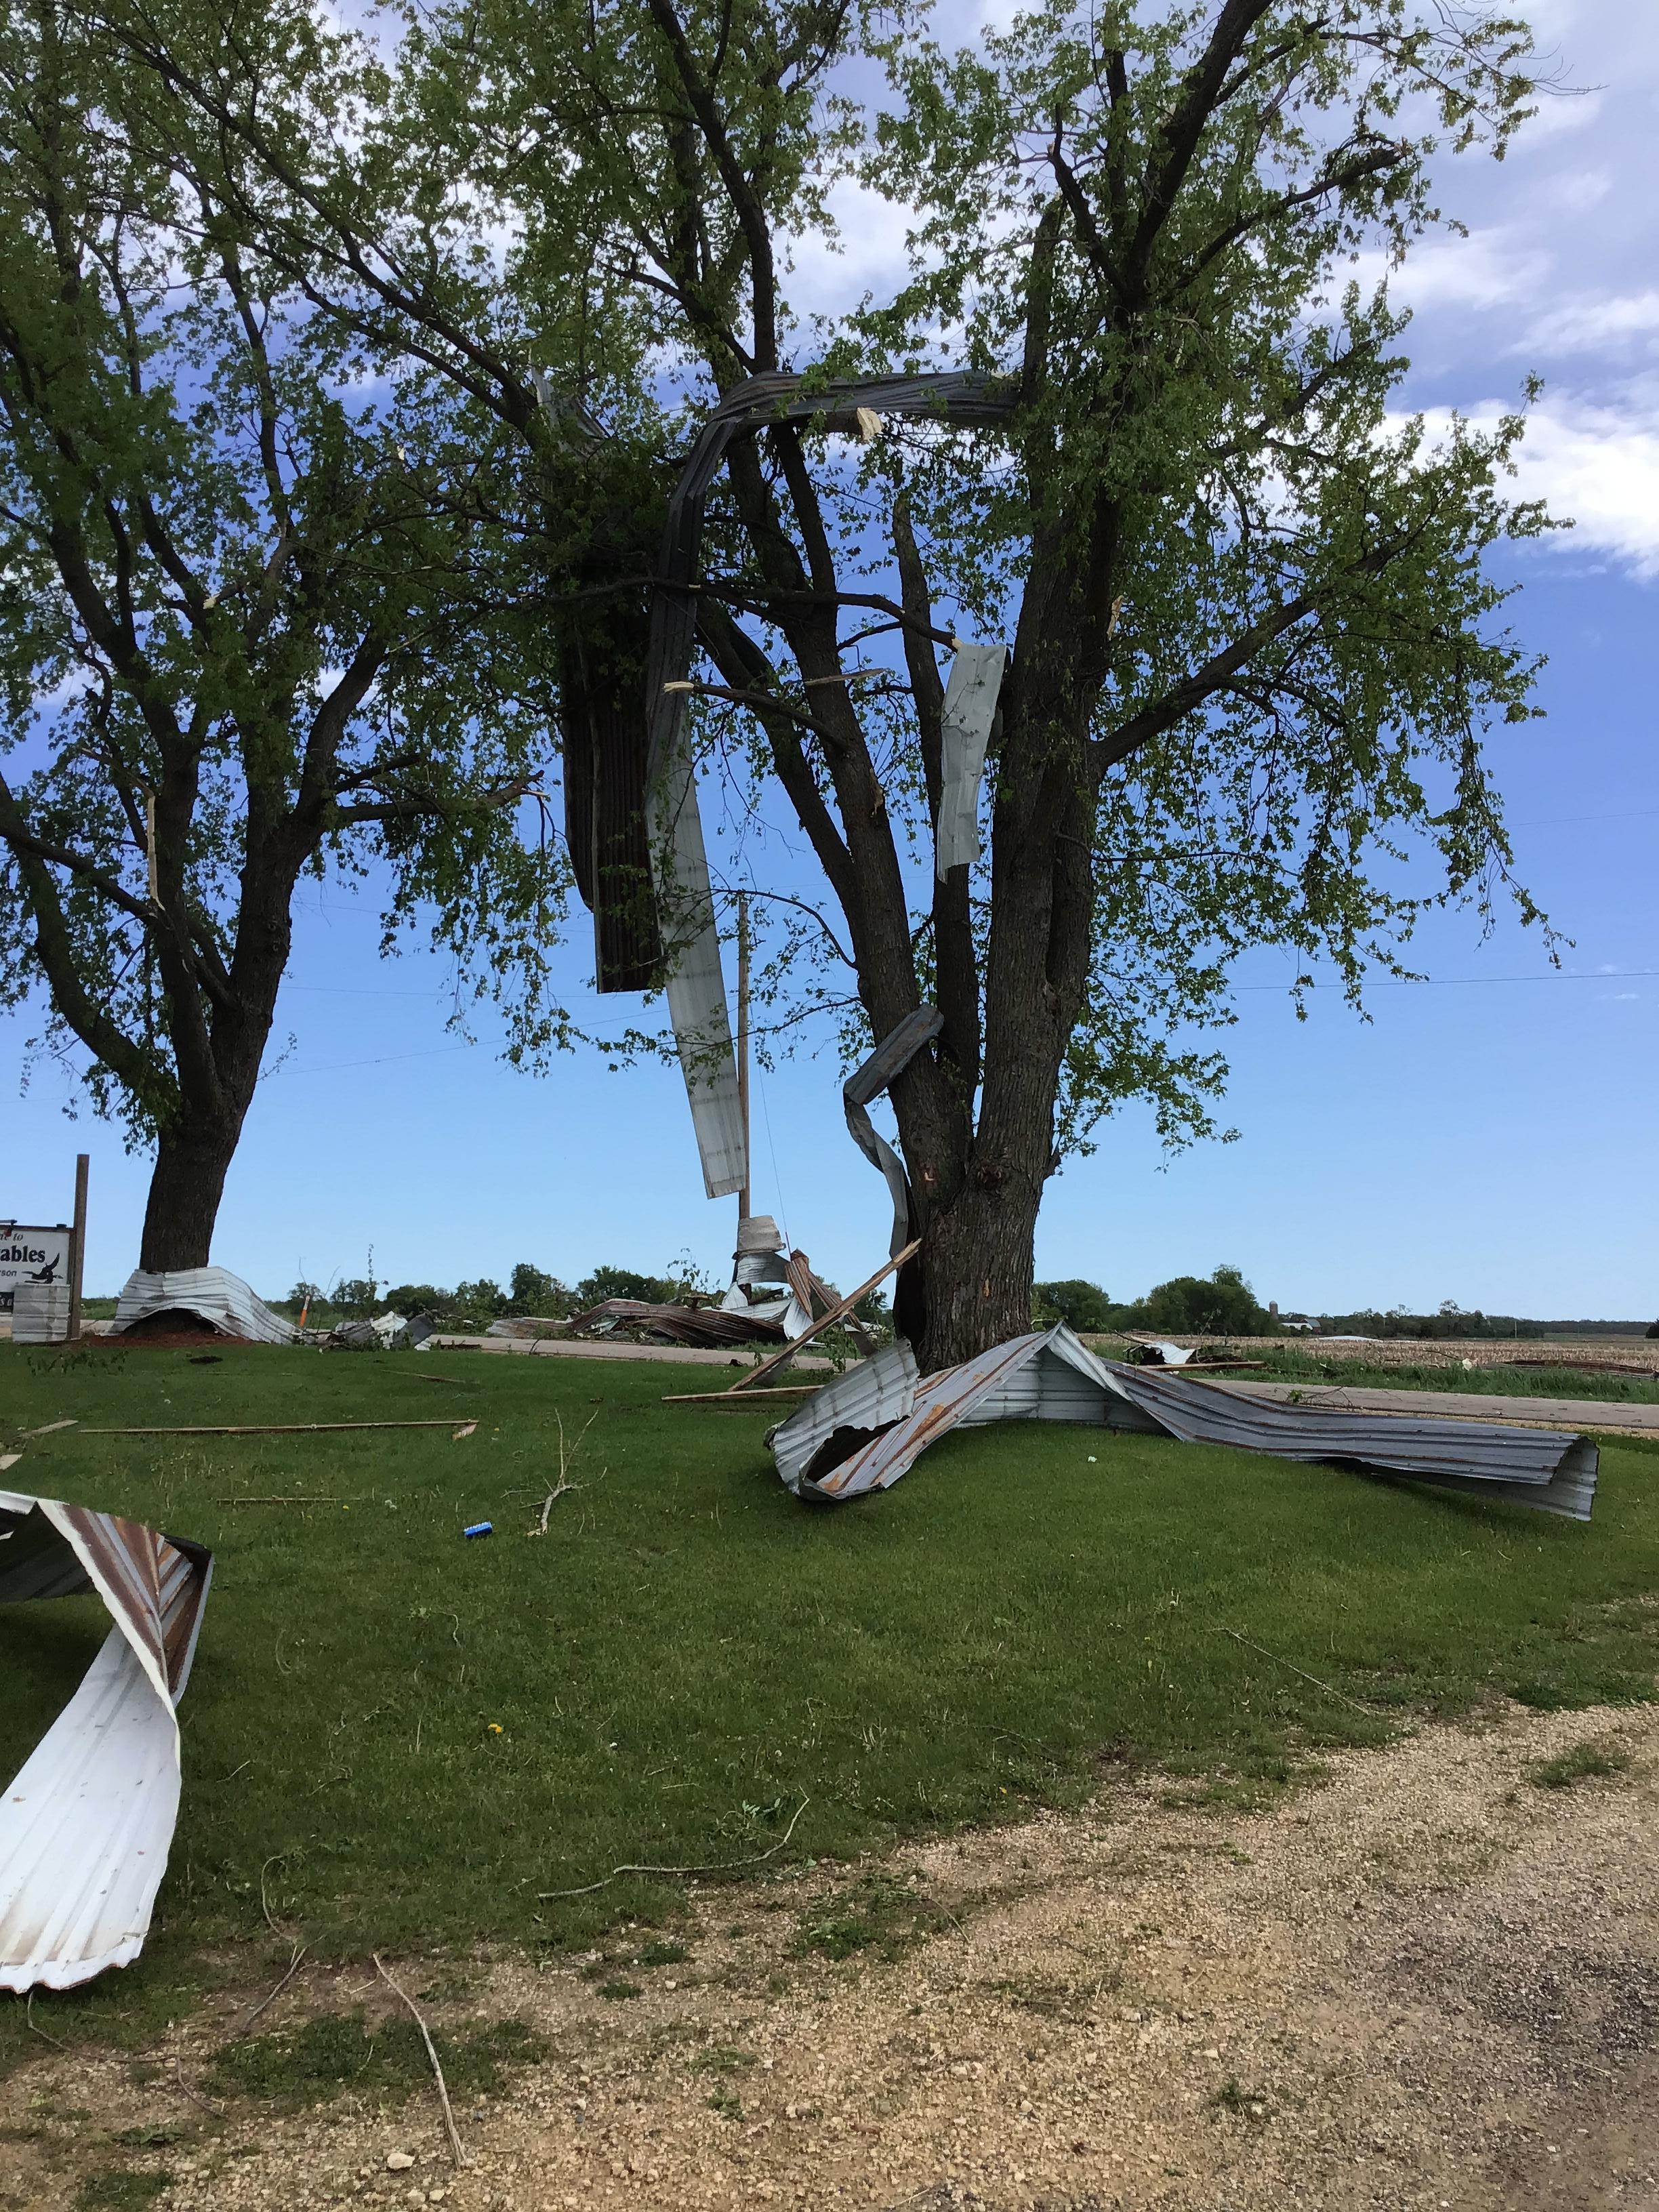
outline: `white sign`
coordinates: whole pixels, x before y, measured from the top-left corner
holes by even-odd
[[[69,1280],[72,1231],[66,1224],[52,1226],[27,1225],[0,1218],[0,1312],[11,1312],[15,1285],[19,1281],[42,1281],[63,1284]]]

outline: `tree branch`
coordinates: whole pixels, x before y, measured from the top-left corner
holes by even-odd
[[[732,145],[718,102],[701,75],[685,32],[670,0],[647,0],[651,15],[672,52],[676,70],[714,160],[745,240],[750,267],[751,288],[752,351],[756,370],[762,373],[777,368],[775,274],[772,246],[765,211]]]

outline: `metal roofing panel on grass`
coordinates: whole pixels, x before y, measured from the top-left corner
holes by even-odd
[[[161,1313],[182,1310],[194,1315],[226,1335],[247,1340],[283,1344],[295,1342],[299,1332],[265,1305],[246,1282],[219,1266],[167,1272],[135,1270],[121,1290],[111,1334],[121,1334],[139,1322]]]
[[[1006,1343],[915,1384],[909,1413],[809,1477],[798,1463],[793,1482],[779,1455],[780,1474],[802,1495],[841,1501],[896,1482],[929,1444],[954,1428],[1018,1419],[1042,1419],[1163,1434],[1180,1441],[1221,1445],[1301,1461],[1335,1462],[1588,1520],[1593,1505],[1599,1455],[1593,1440],[1558,1431],[1440,1419],[1378,1415],[1247,1399],[1182,1375],[1099,1360],[1064,1324]],[[813,1425],[811,1400],[774,1436],[774,1448],[796,1424]]]
[[[211,1571],[210,1553],[130,1520],[55,1500],[0,1491],[0,1603],[97,1592],[114,1624],[76,1692],[0,1799],[0,1989],[69,1988],[134,1958],[143,1946],[177,1820],[181,1753],[174,1707],[188,1680]]]

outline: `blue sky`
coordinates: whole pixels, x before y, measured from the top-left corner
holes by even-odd
[[[1646,1316],[1659,1311],[1659,1181],[1651,1164],[1659,1073],[1659,769],[1653,678],[1659,581],[1659,10],[1618,0],[1551,0],[1528,12],[1580,95],[1553,101],[1505,161],[1453,164],[1441,198],[1470,234],[1432,241],[1395,283],[1414,310],[1408,404],[1486,414],[1512,403],[1528,369],[1546,377],[1519,483],[1579,526],[1516,560],[1513,623],[1549,660],[1540,696],[1549,718],[1492,741],[1524,878],[1573,943],[1553,981],[1539,940],[1506,922],[1484,944],[1472,916],[1432,917],[1413,955],[1433,984],[1373,991],[1366,1024],[1326,991],[1298,1024],[1284,994],[1285,963],[1266,954],[1241,969],[1227,1117],[1241,1137],[1164,1160],[1146,1114],[1127,1112],[1052,1184],[1037,1233],[1040,1276],[1086,1275],[1125,1297],[1167,1275],[1234,1261],[1285,1308],[1458,1303],[1542,1316]],[[522,1258],[572,1280],[603,1259],[656,1270],[684,1252],[724,1275],[736,1202],[705,1200],[678,1073],[657,1066],[615,1073],[579,1054],[534,1079],[501,1063],[487,1022],[470,1049],[445,1030],[449,969],[425,955],[380,962],[376,908],[337,887],[307,897],[270,1058],[291,1035],[292,1052],[260,1086],[220,1217],[214,1255],[269,1293],[374,1265],[382,1279],[503,1276]],[[846,1137],[831,1053],[760,1079],[754,1116],[756,1206],[778,1212],[821,1271],[848,1285],[879,1262],[888,1234],[885,1189]],[[73,1087],[50,1065],[0,1092],[0,1214],[54,1221],[68,1210],[76,1150],[93,1155],[88,1288],[112,1291],[136,1261],[149,1165],[88,1113],[65,1120]],[[801,271],[829,300],[896,271],[897,229],[853,210],[846,258]],[[28,1021],[0,1018],[0,1061],[19,1066]],[[565,971],[578,1003],[586,963],[579,927]]]

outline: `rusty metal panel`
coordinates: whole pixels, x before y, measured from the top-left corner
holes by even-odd
[[[211,1556],[201,1547],[126,1519],[55,1500],[0,1491],[0,1603],[97,1591],[115,1624],[77,1691],[0,1799],[0,1989],[68,1988],[137,1956],[145,1937],[172,1840],[180,1789],[180,1744],[174,1708],[188,1681],[211,1573]]]
[[[808,1470],[816,1467],[827,1476],[830,1463],[819,1457],[839,1435],[848,1454],[913,1411],[916,1386],[916,1362],[909,1346],[901,1340],[835,1376],[768,1435],[779,1471],[787,1486],[799,1495],[807,1483],[811,1494],[835,1495],[835,1492],[820,1492],[816,1482],[808,1483]]]

